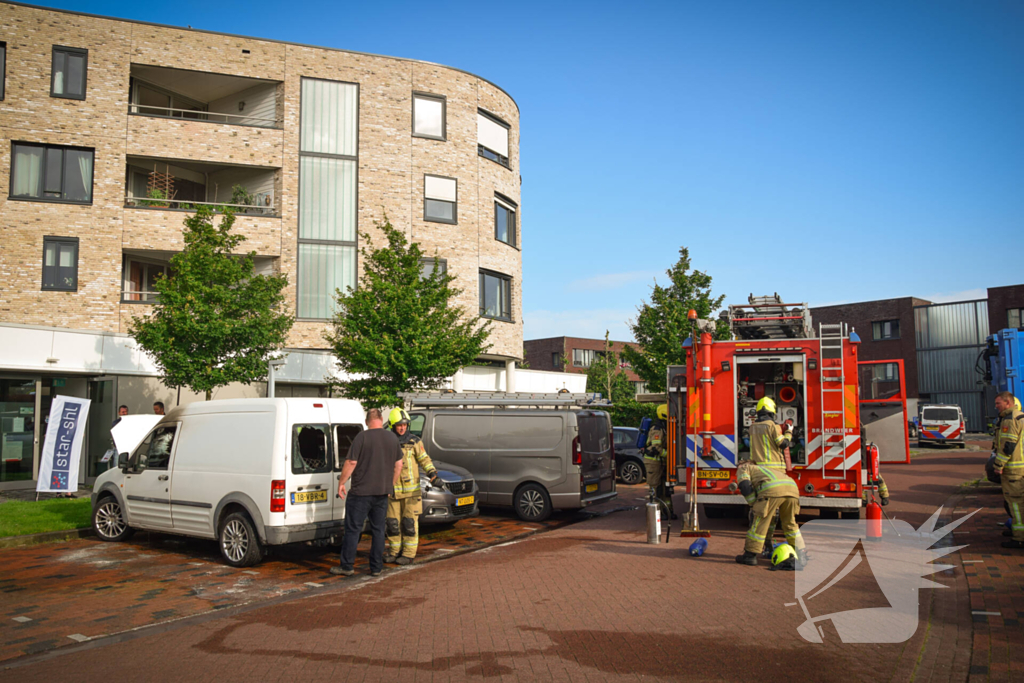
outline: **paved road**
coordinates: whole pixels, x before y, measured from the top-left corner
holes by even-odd
[[[804,616],[793,603],[795,574],[738,566],[732,560],[741,549],[744,530],[739,519],[711,520],[714,536],[704,558],[689,558],[680,538],[660,546],[645,545],[642,509],[593,519],[509,544],[385,574],[384,578],[347,580],[302,597],[246,610],[235,609],[159,627],[122,642],[97,641],[54,653],[40,661],[20,660],[7,675],[20,681],[81,680],[217,681],[252,680],[439,681],[475,679],[597,681],[679,680],[960,681],[970,676],[973,629],[968,579],[957,555],[951,555],[954,568],[935,577],[949,589],[921,591],[921,625],[906,644],[846,645],[827,627],[825,645],[806,644],[795,631]],[[962,482],[977,478],[985,455],[976,451],[937,452],[885,470],[895,500],[886,511],[917,526],[955,493]],[[880,595],[870,576],[855,572],[821,596],[820,613],[863,606]]]

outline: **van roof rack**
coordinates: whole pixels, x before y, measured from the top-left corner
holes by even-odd
[[[557,393],[457,392],[426,391],[428,392],[401,392],[397,395],[408,404],[421,407],[440,406],[519,406],[538,407],[543,406],[612,408],[612,402],[598,393],[579,393],[561,392]]]

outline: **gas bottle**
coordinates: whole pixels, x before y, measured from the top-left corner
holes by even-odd
[[[882,514],[881,507],[873,501],[867,504],[866,514],[867,534],[868,540],[880,541],[882,536]]]
[[[652,501],[647,503],[646,507],[647,527],[647,543],[652,544],[660,544],[661,529],[660,506],[657,502]]]
[[[689,547],[689,553],[691,556],[698,557],[702,556],[708,546],[707,539],[702,537],[693,542]]]

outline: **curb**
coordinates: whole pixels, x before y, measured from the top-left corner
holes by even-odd
[[[85,528],[75,529],[16,536],[0,538],[0,549],[28,546],[44,543],[70,540],[88,537],[95,535],[94,531],[90,526]]]

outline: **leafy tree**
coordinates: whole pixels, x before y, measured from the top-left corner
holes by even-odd
[[[208,206],[199,206],[195,214],[185,217],[184,251],[172,257],[170,263],[171,277],[159,277],[153,286],[160,295],[150,316],[132,318],[128,330],[142,348],[154,357],[167,386],[186,387],[210,399],[215,388],[235,382],[247,384],[266,379],[268,360],[283,346],[294,319],[285,313],[283,291],[287,283],[286,276],[254,275],[254,252],[239,256],[238,248],[246,237],[230,232],[236,217],[227,210],[219,226],[215,226],[213,212]]]
[[[656,406],[652,404],[641,404],[635,400],[635,388],[625,372],[620,366],[619,356],[613,351],[608,331],[606,331],[604,353],[593,360],[587,372],[587,392],[598,392],[611,399],[613,407],[609,410],[614,426],[638,426],[641,419],[646,416],[654,417]]]
[[[387,245],[374,249],[370,234],[361,233],[365,245],[360,249],[364,270],[358,289],[336,292],[337,310],[326,336],[341,369],[354,379],[330,382],[340,388],[343,394],[371,406],[399,405],[398,392],[439,388],[444,381],[488,349],[489,325],[470,315],[453,301],[463,291],[452,286],[453,277],[436,269],[427,276],[421,276],[422,251],[417,243],[409,244],[402,232],[394,228],[386,216],[375,225],[383,234]]]
[[[664,287],[655,283],[649,301],[639,307],[636,319],[630,322],[630,328],[640,349],[626,348],[622,355],[632,366],[634,370],[648,385],[650,391],[656,393],[665,391],[667,365],[685,365],[685,353],[681,343],[690,335],[691,327],[687,317],[689,309],[694,309],[700,319],[711,319],[721,307],[725,296],[714,297],[711,293],[711,275],[692,269],[688,248],[680,247],[680,259],[666,272],[670,283]],[[725,339],[729,337],[728,323],[718,319],[715,339]]]

